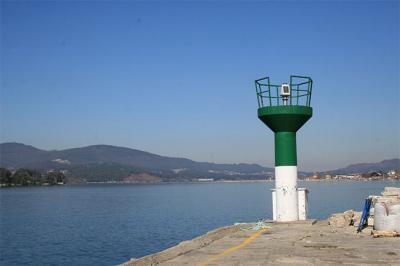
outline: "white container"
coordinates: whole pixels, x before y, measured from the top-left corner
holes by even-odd
[[[395,231],[400,232],[400,204],[393,204],[382,202],[376,202],[374,208],[374,228],[375,230],[384,231]]]

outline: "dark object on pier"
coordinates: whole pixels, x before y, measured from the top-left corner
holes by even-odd
[[[367,221],[369,216],[370,209],[372,201],[372,198],[369,198],[365,199],[365,202],[362,214],[359,225],[357,231],[357,233],[361,232],[367,225]]]

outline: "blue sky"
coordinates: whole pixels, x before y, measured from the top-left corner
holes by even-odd
[[[62,1],[13,2],[1,1],[1,127],[0,142],[17,141],[45,149],[59,149],[98,144],[119,145],[143,150],[163,155],[184,157],[199,161],[236,163],[243,162],[274,166],[273,134],[258,120],[254,80],[267,75],[277,84],[286,81],[291,74],[310,75],[314,81],[312,104],[315,116],[298,132],[298,163],[301,170],[327,170],[359,162],[372,162],[400,156],[400,43],[400,6],[398,1],[356,2],[335,1],[233,2],[168,2],[88,1],[84,2]]]

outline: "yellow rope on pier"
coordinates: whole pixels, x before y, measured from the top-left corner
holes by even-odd
[[[249,244],[259,236],[268,230],[268,228],[265,228],[258,231],[249,237],[247,238],[241,243],[240,244],[233,247],[227,249],[222,252],[221,253],[214,256],[213,256],[207,260],[196,265],[199,266],[205,266],[212,262],[217,260],[221,257],[228,254],[240,249],[248,245]]]

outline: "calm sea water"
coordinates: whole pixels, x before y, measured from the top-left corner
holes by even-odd
[[[261,183],[219,183],[185,184],[135,185],[91,185],[0,189],[0,265],[114,265],[128,260],[133,257],[139,257],[162,250],[221,226],[271,217],[271,194],[269,190],[275,185],[271,182]],[[365,182],[342,182],[301,182],[300,186],[306,187],[310,190],[309,199],[310,217],[315,218],[327,218],[331,213],[343,211],[351,208],[361,210],[365,196],[380,193],[385,186],[400,186],[400,182],[387,181]]]

